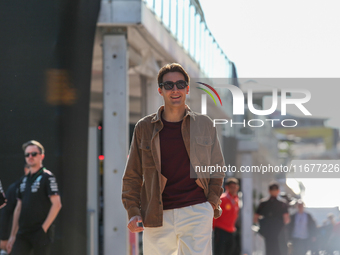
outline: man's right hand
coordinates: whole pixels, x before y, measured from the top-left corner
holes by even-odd
[[[133,233],[140,232],[144,230],[144,228],[142,227],[137,226],[138,222],[142,222],[142,220],[141,216],[133,216],[130,220],[127,226],[129,230]]]
[[[12,248],[14,244],[16,237],[14,236],[10,236],[10,237],[7,243],[7,248],[6,246],[7,250],[7,253],[10,254],[12,250]]]

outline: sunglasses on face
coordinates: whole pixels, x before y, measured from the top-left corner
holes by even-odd
[[[175,82],[170,81],[166,81],[162,83],[159,84],[159,87],[165,86],[164,87],[165,90],[169,90],[173,89],[174,85],[176,85],[177,89],[183,89],[188,85],[186,81],[180,80],[179,80]]]
[[[41,154],[37,152],[33,152],[31,153],[25,153],[25,157],[29,157],[31,155],[33,157],[35,157],[39,154]]]

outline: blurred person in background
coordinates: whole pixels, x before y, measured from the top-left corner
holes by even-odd
[[[17,204],[15,208],[11,234],[7,244],[7,252],[16,255],[28,255],[33,251],[35,255],[45,255],[49,254],[49,249],[53,233],[52,224],[61,209],[61,202],[57,182],[53,174],[41,164],[45,156],[44,147],[37,141],[32,140],[22,145],[27,165],[29,166],[29,174],[23,177],[20,182],[17,197]]]
[[[286,255],[287,251],[287,245],[285,235],[285,225],[290,222],[290,218],[288,212],[288,208],[287,204],[279,200],[278,196],[280,192],[279,188],[279,184],[276,182],[270,182],[269,189],[270,197],[262,199],[258,207],[254,216],[254,223],[260,223],[260,228],[259,232],[265,239],[266,255]]]
[[[334,217],[335,216],[331,213],[330,212],[327,216],[327,219],[324,221],[322,226],[318,228],[318,246],[321,251],[325,251],[325,254],[331,253],[331,248],[329,245],[329,241],[333,231],[333,229],[336,223]]]
[[[6,191],[7,205],[1,212],[0,223],[0,249],[5,250],[6,250],[7,243],[11,232],[13,214],[17,203],[17,191],[19,187],[19,185],[23,177],[22,177],[10,185]],[[27,175],[29,172],[29,167],[26,163],[24,166],[24,175]]]
[[[222,215],[218,218],[213,220],[214,236],[214,255],[233,255],[234,253],[236,243],[235,236],[236,226],[235,228],[235,223],[238,217],[239,209],[239,200],[238,196],[239,184],[238,180],[235,178],[228,178],[225,183],[224,187],[226,191],[220,196],[221,202]]]
[[[312,249],[312,245],[316,240],[316,224],[311,215],[304,211],[304,204],[302,200],[297,200],[297,206],[298,212],[291,216],[291,221],[288,227],[289,234],[292,245],[293,255],[305,255],[307,251]]]
[[[332,251],[336,251],[340,252],[340,222],[338,222],[334,224],[333,230],[331,235],[329,239],[329,247],[330,247]]]
[[[0,209],[6,205],[6,198],[2,187],[1,180],[0,181]]]

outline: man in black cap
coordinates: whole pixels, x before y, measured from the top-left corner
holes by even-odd
[[[283,231],[284,231],[284,226],[290,222],[290,218],[288,212],[288,208],[286,204],[277,198],[280,192],[279,188],[279,184],[277,182],[273,182],[269,185],[269,189],[270,197],[268,198],[262,199],[258,207],[254,216],[254,223],[260,223],[260,234],[265,238],[266,252],[267,255],[284,255],[284,249],[281,244],[285,239]]]

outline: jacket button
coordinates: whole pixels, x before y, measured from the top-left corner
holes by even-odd
[[[160,202],[159,200],[159,204],[162,204],[161,200]]]
[[[209,143],[205,142],[206,145]]]
[[[156,128],[156,132],[158,132],[158,128]]]
[[[146,149],[149,149],[151,147],[147,146],[146,145]]]

